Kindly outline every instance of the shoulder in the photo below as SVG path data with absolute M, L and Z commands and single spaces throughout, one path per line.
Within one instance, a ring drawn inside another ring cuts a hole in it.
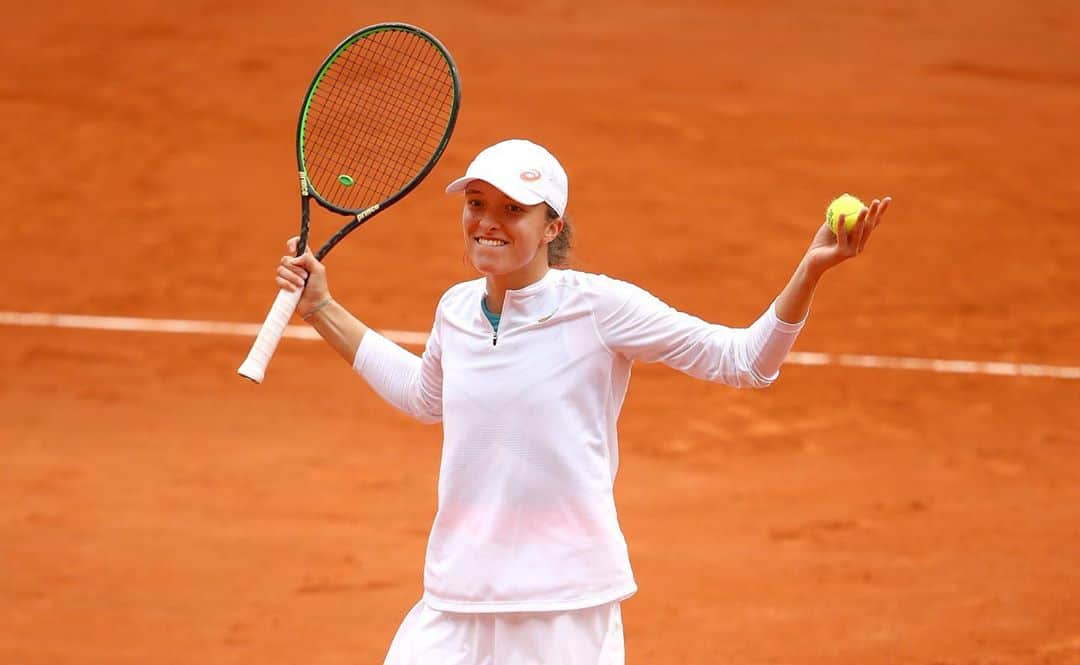
M 441 296 L 437 306 L 437 311 L 456 308 L 461 306 L 467 302 L 471 307 L 476 303 L 478 298 L 483 294 L 485 287 L 483 278 L 481 278 L 455 284 L 447 289 Z
M 626 287 L 633 286 L 628 282 L 600 273 L 585 272 L 572 269 L 559 269 L 559 283 L 570 289 L 585 293 L 603 293 L 622 290 Z
M 568 269 L 560 271 L 560 282 L 565 289 L 572 291 L 584 298 L 595 310 L 606 313 L 617 309 L 632 299 L 649 296 L 647 291 L 627 281 L 599 273 L 591 273 Z
M 631 294 L 648 293 L 644 289 L 628 281 L 601 273 L 592 273 L 573 270 L 563 270 L 564 281 L 580 291 L 601 296 L 607 296 L 626 297 Z

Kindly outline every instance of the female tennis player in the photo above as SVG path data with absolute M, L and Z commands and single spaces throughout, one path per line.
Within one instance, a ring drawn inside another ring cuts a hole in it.
M 636 591 L 626 544 L 617 519 L 612 490 L 618 464 L 617 423 L 634 361 L 661 362 L 695 377 L 739 387 L 763 388 L 773 383 L 805 320 L 815 288 L 824 272 L 863 252 L 891 199 L 874 200 L 849 233 L 841 221 L 837 235 L 823 224 L 784 290 L 756 321 L 744 329 L 711 324 L 674 309 L 637 286 L 601 275 L 561 268 L 569 242 L 567 173 L 548 150 L 525 140 L 507 140 L 483 150 L 446 192 L 465 194 L 461 225 L 468 258 L 483 277 L 451 287 L 440 299 L 424 353 L 420 358 L 369 329 L 330 296 L 324 267 L 309 253 L 283 256 L 276 281 L 283 289 L 304 289 L 297 311 L 390 403 L 424 423 L 442 422 L 444 435 L 438 490 L 438 506 L 427 547 L 423 598 L 408 612 L 389 649 L 385 665 L 611 665 L 624 663 L 620 602 Z

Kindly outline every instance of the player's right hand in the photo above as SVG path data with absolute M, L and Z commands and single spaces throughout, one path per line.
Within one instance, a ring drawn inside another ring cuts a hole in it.
M 294 236 L 287 241 L 286 246 L 289 253 L 281 257 L 277 270 L 276 282 L 280 288 L 293 292 L 301 288 L 303 292 L 296 311 L 302 315 L 330 297 L 325 267 L 312 253 L 309 246 L 301 256 L 295 256 L 299 236 Z

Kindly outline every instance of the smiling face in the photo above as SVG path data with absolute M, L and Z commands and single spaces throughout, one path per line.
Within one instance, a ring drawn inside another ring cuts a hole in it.
M 517 289 L 539 280 L 548 270 L 546 245 L 557 236 L 562 227 L 562 219 L 548 219 L 546 204 L 524 205 L 510 198 L 497 188 L 484 181 L 474 179 L 466 188 L 462 221 L 466 251 L 473 266 L 491 279 L 495 279 L 507 289 Z

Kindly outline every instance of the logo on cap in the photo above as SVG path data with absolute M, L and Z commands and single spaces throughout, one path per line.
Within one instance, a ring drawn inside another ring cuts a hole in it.
M 534 169 L 529 169 L 520 172 L 519 176 L 521 180 L 528 182 L 532 182 L 541 179 L 541 173 Z

